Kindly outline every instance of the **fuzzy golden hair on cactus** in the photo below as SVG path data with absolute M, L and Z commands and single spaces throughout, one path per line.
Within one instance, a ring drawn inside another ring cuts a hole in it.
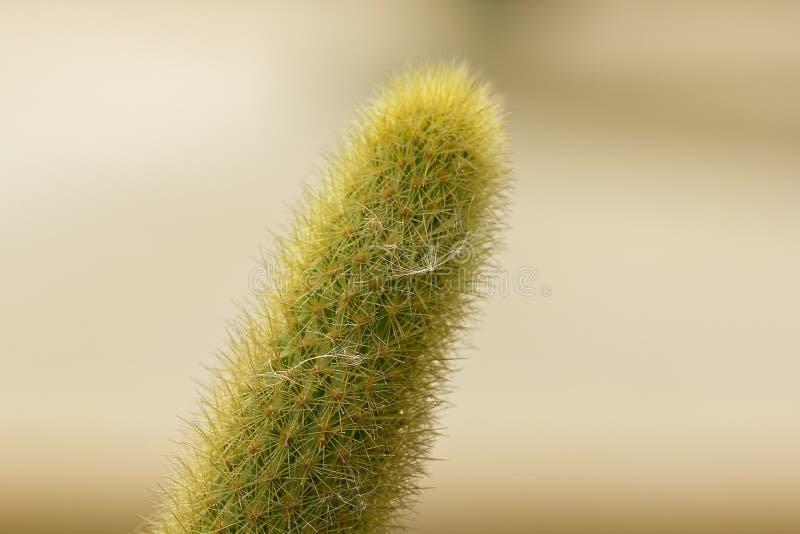
M 142 529 L 154 533 L 235 533 L 386 532 L 399 525 L 403 515 L 420 493 L 419 485 L 436 433 L 436 416 L 452 366 L 454 344 L 460 337 L 478 297 L 475 278 L 490 259 L 498 238 L 509 184 L 502 116 L 497 98 L 461 64 L 423 65 L 393 79 L 358 116 L 330 161 L 320 189 L 309 192 L 287 233 L 277 244 L 276 267 L 269 266 L 276 289 L 258 296 L 232 329 L 231 340 L 201 401 L 201 417 L 192 422 L 187 443 L 160 498 L 158 510 Z

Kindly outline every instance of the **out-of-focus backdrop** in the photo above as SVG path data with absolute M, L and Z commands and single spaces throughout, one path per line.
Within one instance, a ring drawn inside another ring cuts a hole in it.
M 607 0 L 524 2 L 58 2 L 9 0 L 0 6 L 0 531 L 11 533 L 113 533 L 133 529 L 179 440 L 177 415 L 190 413 L 201 381 L 247 288 L 260 244 L 270 247 L 267 229 L 283 225 L 305 182 L 313 184 L 355 104 L 364 102 L 378 83 L 412 60 L 463 57 L 492 80 L 506 101 L 517 182 L 506 248 L 500 258 L 510 283 L 487 301 L 454 383 L 430 478 L 410 525 L 421 533 L 800 533 L 800 242 L 800 4 L 796 2 L 642 2 Z

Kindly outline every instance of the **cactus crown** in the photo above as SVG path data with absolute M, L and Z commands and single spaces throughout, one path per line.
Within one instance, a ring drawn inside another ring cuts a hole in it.
M 172 482 L 165 487 L 160 510 L 144 528 L 152 532 L 384 532 L 394 527 L 419 491 L 418 481 L 435 435 L 435 415 L 451 364 L 450 351 L 474 302 L 473 275 L 488 260 L 496 240 L 508 184 L 501 112 L 488 87 L 477 82 L 463 64 L 424 65 L 394 79 L 368 107 L 361 109 L 338 151 L 329 158 L 329 169 L 318 192 L 309 191 L 288 234 L 278 241 L 276 289 L 260 298 L 238 320 L 213 381 L 203 397 L 201 422 L 192 423 L 188 446 L 176 461 Z

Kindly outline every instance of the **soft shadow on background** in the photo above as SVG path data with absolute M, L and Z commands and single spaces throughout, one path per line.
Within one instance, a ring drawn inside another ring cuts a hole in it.
M 0 10 L 0 530 L 11 533 L 108 533 L 129 531 L 148 510 L 149 489 L 157 484 L 179 439 L 177 415 L 190 413 L 205 370 L 243 296 L 261 244 L 268 248 L 267 228 L 280 228 L 305 181 L 312 184 L 352 111 L 387 76 L 415 58 L 464 57 L 491 79 L 507 103 L 517 181 L 506 248 L 501 256 L 510 287 L 488 299 L 457 375 L 430 479 L 410 524 L 420 533 L 800 533 L 800 342 L 798 338 L 800 195 L 800 5 L 796 2 L 647 2 L 587 0 L 562 2 L 226 3 L 196 2 L 2 2 Z M 514 290 L 514 277 L 532 270 L 524 293 Z

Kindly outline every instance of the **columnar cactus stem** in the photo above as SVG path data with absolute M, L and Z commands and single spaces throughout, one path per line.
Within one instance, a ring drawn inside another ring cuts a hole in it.
M 310 193 L 296 216 L 291 233 L 279 242 L 274 291 L 262 296 L 238 321 L 214 379 L 201 404 L 203 417 L 192 425 L 189 442 L 163 495 L 161 507 L 145 528 L 151 532 L 265 532 L 384 532 L 395 526 L 420 490 L 418 483 L 435 434 L 435 417 L 451 365 L 451 350 L 475 301 L 474 276 L 490 257 L 496 241 L 508 185 L 502 119 L 498 103 L 486 85 L 478 83 L 463 65 L 422 66 L 394 79 L 358 117 L 336 155 L 330 158 L 328 172 L 318 193 Z

